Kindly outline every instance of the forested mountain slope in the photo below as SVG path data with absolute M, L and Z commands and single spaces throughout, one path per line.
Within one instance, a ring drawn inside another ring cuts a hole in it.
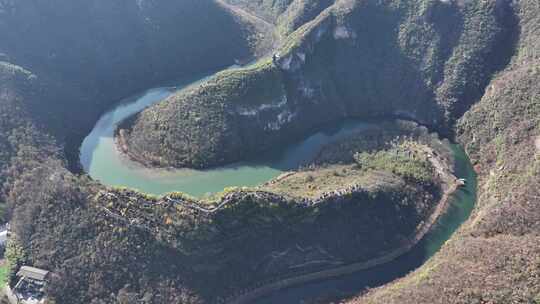
M 540 303 L 540 80 L 540 4 L 536 1 L 520 1 L 515 8 L 520 20 L 520 38 L 511 63 L 505 70 L 497 74 L 489 84 L 483 97 L 459 121 L 456 127 L 459 141 L 464 145 L 475 163 L 480 178 L 478 204 L 471 218 L 434 258 L 421 268 L 404 279 L 372 291 L 366 296 L 350 301 L 356 303 Z
M 53 138 L 38 131 L 37 127 L 30 113 L 30 108 L 39 91 L 37 87 L 37 78 L 28 71 L 5 62 L 0 62 L 0 183 L 2 187 L 0 193 L 0 207 L 2 211 L 2 221 L 7 220 L 6 207 L 6 196 L 9 191 L 9 184 L 18 178 L 18 176 L 31 166 L 23 161 L 17 161 L 25 158 L 33 158 L 37 160 L 41 160 L 60 151 Z
M 221 73 L 194 89 L 182 91 L 136 116 L 130 123 L 123 126 L 129 155 L 147 164 L 178 167 L 206 167 L 235 161 L 255 155 L 271 147 L 297 138 L 316 126 L 347 117 L 369 118 L 387 116 L 401 116 L 421 122 L 449 134 L 452 123 L 466 111 L 481 95 L 492 73 L 503 67 L 509 60 L 516 30 L 515 17 L 508 3 L 499 1 L 446 2 L 418 0 L 414 1 L 340 1 L 288 36 L 273 58 L 262 59 L 254 65 Z
M 466 147 L 480 175 L 479 202 L 471 218 L 432 260 L 409 276 L 350 301 L 359 303 L 540 303 L 540 246 L 538 205 L 540 201 L 540 53 L 540 6 L 537 0 L 505 1 L 449 1 L 427 0 L 401 1 L 337 1 L 333 7 L 320 6 L 310 11 L 309 1 L 286 2 L 269 10 L 264 1 L 254 1 L 273 22 L 281 23 L 288 12 L 308 20 L 285 40 L 274 63 L 269 56 L 253 66 L 219 74 L 201 87 L 180 94 L 140 114 L 130 128 L 131 148 L 139 154 L 162 155 L 167 159 L 163 164 L 206 166 L 248 156 L 272 145 L 281 144 L 324 122 L 349 116 L 364 117 L 395 115 L 412 118 L 447 132 Z M 13 235 L 7 254 L 12 267 L 27 263 L 55 272 L 48 293 L 53 303 L 210 303 L 205 278 L 195 279 L 184 252 L 173 245 L 176 238 L 128 224 L 109 212 L 136 211 L 152 225 L 185 231 L 200 229 L 194 221 L 181 222 L 182 226 L 171 226 L 160 205 L 147 208 L 139 202 L 153 202 L 157 199 L 126 190 L 111 191 L 88 177 L 68 170 L 68 158 L 75 164 L 78 144 L 98 117 L 115 100 L 157 83 L 221 67 L 252 55 L 258 29 L 211 0 L 161 1 L 102 1 L 24 0 L 0 2 L 0 157 L 1 202 L 7 204 Z M 191 218 L 173 208 L 165 210 L 178 217 Z M 103 199 L 102 193 L 116 194 L 116 198 Z M 194 132 L 201 126 L 207 126 L 206 134 Z M 186 152 L 186 137 L 193 141 Z M 166 139 L 157 143 L 158 135 Z
M 32 105 L 31 109 L 42 122 L 57 135 L 68 138 L 69 149 L 77 149 L 81 139 L 92 126 L 100 113 L 114 102 L 154 84 L 158 84 L 188 77 L 196 73 L 208 72 L 234 64 L 236 60 L 247 60 L 260 51 L 259 44 L 269 44 L 264 39 L 272 39 L 271 29 L 263 28 L 212 0 L 156 1 L 73 1 L 69 0 L 47 1 L 23 1 L 1 1 L 0 6 L 0 59 L 22 67 L 34 74 L 44 84 L 41 99 L 46 99 Z

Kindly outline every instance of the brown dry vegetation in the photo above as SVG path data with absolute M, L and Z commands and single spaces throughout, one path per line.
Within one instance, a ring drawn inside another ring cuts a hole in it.
M 394 283 L 371 291 L 365 296 L 349 301 L 355 303 L 540 303 L 540 186 L 540 150 L 534 145 L 540 134 L 540 56 L 537 52 L 540 46 L 540 4 L 535 1 L 519 1 L 515 8 L 520 20 L 521 35 L 513 61 L 505 70 L 496 75 L 477 104 L 461 118 L 457 126 L 458 140 L 463 143 L 475 164 L 479 175 L 479 193 L 477 206 L 472 216 L 435 257 L 418 270 Z

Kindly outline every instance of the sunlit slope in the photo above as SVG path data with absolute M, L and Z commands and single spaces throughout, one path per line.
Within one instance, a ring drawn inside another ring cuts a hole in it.
M 350 302 L 355 303 L 504 303 L 539 303 L 540 299 L 540 237 L 540 215 L 538 211 L 540 198 L 540 55 L 537 51 L 540 46 L 540 8 L 536 1 L 520 1 L 515 7 L 521 32 L 511 64 L 490 82 L 483 97 L 459 121 L 457 127 L 458 138 L 472 158 L 479 175 L 479 190 L 478 205 L 471 218 L 431 261 L 417 271 L 397 282 L 373 291 L 367 295 Z

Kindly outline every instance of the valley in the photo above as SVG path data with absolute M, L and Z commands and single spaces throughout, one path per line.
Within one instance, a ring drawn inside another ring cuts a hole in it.
M 21 266 L 31 266 L 51 272 L 43 293 L 46 303 L 122 304 L 295 303 L 540 303 L 540 213 L 538 209 L 540 185 L 540 75 L 540 8 L 536 0 L 504 1 L 412 0 L 364 1 L 268 0 L 102 1 L 57 0 L 41 1 L 0 1 L 0 207 L 2 223 L 10 223 L 4 263 L 8 287 L 15 288 Z

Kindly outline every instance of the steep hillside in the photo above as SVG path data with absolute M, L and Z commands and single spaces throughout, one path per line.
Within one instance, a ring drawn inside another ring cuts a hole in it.
M 54 138 L 44 133 L 45 128 L 39 126 L 31 108 L 37 102 L 50 102 L 41 98 L 43 84 L 36 76 L 20 67 L 0 62 L 0 182 L 2 186 L 0 197 L 0 207 L 2 211 L 2 220 L 9 219 L 11 226 L 11 234 L 6 254 L 11 275 L 23 264 L 33 263 L 37 266 L 56 270 L 54 284 L 50 285 L 48 291 L 57 303 L 102 303 L 100 298 L 116 303 L 133 303 L 130 292 L 133 288 L 150 292 L 146 299 L 155 303 L 201 303 L 190 285 L 177 278 L 182 270 L 163 263 L 170 258 L 168 251 L 146 234 L 136 229 L 124 231 L 108 228 L 116 226 L 116 222 L 105 216 L 101 210 L 91 205 L 90 200 L 101 187 L 85 177 L 76 176 L 67 170 L 62 148 Z M 133 273 L 140 273 L 135 281 L 128 272 L 128 268 Z M 137 284 L 127 288 L 128 283 Z M 144 268 L 153 270 L 141 272 Z
M 480 179 L 478 205 L 470 219 L 456 236 L 426 265 L 405 278 L 387 286 L 371 291 L 365 296 L 349 302 L 354 303 L 540 303 L 540 215 L 538 211 L 540 200 L 540 55 L 540 7 L 537 1 L 520 1 L 515 8 L 520 20 L 521 33 L 516 52 L 511 64 L 491 81 L 484 96 L 459 121 L 457 127 L 458 138 L 465 146 L 475 163 Z
M 165 80 L 219 67 L 232 63 L 234 58 L 241 59 L 250 55 L 245 37 L 251 34 L 249 25 L 243 24 L 226 9 L 210 0 L 171 2 L 137 1 L 104 2 L 100 1 L 59 1 L 16 1 L 1 14 L 0 33 L 3 42 L 1 50 L 10 60 L 36 72 L 53 71 L 64 79 L 74 78 L 87 86 L 95 84 L 102 88 L 115 87 L 110 81 L 125 83 L 130 82 Z
M 0 217 L 2 221 L 6 220 L 6 195 L 9 191 L 8 185 L 19 177 L 17 176 L 32 167 L 26 160 L 43 161 L 49 157 L 61 153 L 53 138 L 39 131 L 39 126 L 35 122 L 35 118 L 31 114 L 31 105 L 35 104 L 36 100 L 40 91 L 39 81 L 36 76 L 20 67 L 0 61 Z
M 74 162 L 81 139 L 103 111 L 122 98 L 155 84 L 190 77 L 194 74 L 210 71 L 233 64 L 238 60 L 249 60 L 253 55 L 266 52 L 259 47 L 269 44 L 264 40 L 271 39 L 271 30 L 260 26 L 211 0 L 161 1 L 44 1 L 24 1 L 4 1 L 0 3 L 0 59 L 20 66 L 30 71 L 46 84 L 43 88 L 46 101 L 36 103 L 30 108 L 45 126 L 61 138 L 68 137 L 68 149 L 73 152 Z
M 186 279 L 192 277 L 192 273 L 174 261 L 178 255 L 147 231 L 124 225 L 106 214 L 100 206 L 96 206 L 91 199 L 99 187 L 86 180 L 74 176 L 62 167 L 58 161 L 51 159 L 45 162 L 31 164 L 34 166 L 18 179 L 10 193 L 9 199 L 17 203 L 12 219 L 12 233 L 6 254 L 9 260 L 11 273 L 24 263 L 52 270 L 55 274 L 46 290 L 53 303 L 134 303 L 134 297 L 143 298 L 150 303 L 201 303 L 200 297 L 195 293 L 196 288 Z
M 418 0 L 405 2 L 341 1 L 291 34 L 274 58 L 266 58 L 249 67 L 221 73 L 195 89 L 183 91 L 163 102 L 143 112 L 126 125 L 124 135 L 129 155 L 138 160 L 151 165 L 180 167 L 208 167 L 243 159 L 301 136 L 311 129 L 325 123 L 347 117 L 401 116 L 416 120 L 448 133 L 451 125 L 482 93 L 492 73 L 508 61 L 512 45 L 514 15 L 505 2 L 495 1 L 447 2 Z

